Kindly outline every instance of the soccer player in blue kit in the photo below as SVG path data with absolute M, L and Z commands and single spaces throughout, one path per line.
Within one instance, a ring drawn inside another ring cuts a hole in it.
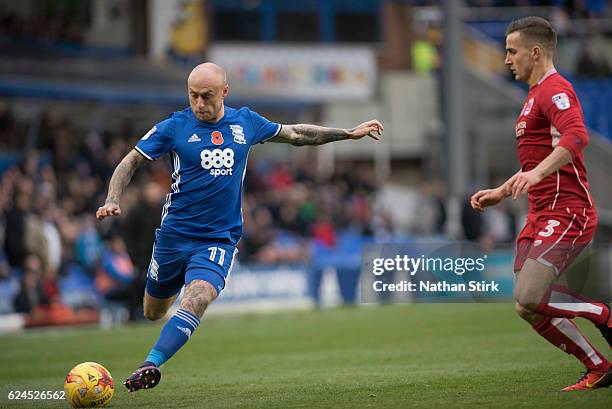
M 329 128 L 306 124 L 284 125 L 272 122 L 247 108 L 234 109 L 224 105 L 229 89 L 225 72 L 218 64 L 204 63 L 194 67 L 188 78 L 188 92 L 190 107 L 174 113 L 154 126 L 121 161 L 112 174 L 105 204 L 96 211 L 98 220 L 121 214 L 120 198 L 136 169 L 168 152 L 172 160 L 172 186 L 162 210 L 160 226 L 157 230 L 148 272 L 143 304 L 145 318 L 157 320 L 165 316 L 183 286 L 185 287 L 180 307 L 164 326 L 156 343 L 142 365 L 125 380 L 124 384 L 130 392 L 155 387 L 161 379 L 160 366 L 173 356 L 189 339 L 198 326 L 206 309 L 220 294 L 230 273 L 238 242 L 242 232 L 242 186 L 250 147 L 258 143 L 271 142 L 287 143 L 298 146 L 323 144 L 346 139 L 360 139 L 367 136 L 377 140 L 384 130 L 379 120 L 370 120 L 350 129 Z

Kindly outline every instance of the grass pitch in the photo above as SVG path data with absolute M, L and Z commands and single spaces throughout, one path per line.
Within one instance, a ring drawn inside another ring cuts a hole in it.
M 511 304 L 439 304 L 434 305 L 397 305 L 367 308 L 345 308 L 321 311 L 281 313 L 272 315 L 214 316 L 205 319 L 186 347 L 162 368 L 162 383 L 155 389 L 128 394 L 120 383 L 142 360 L 157 338 L 161 325 L 135 325 L 107 331 L 96 329 L 40 330 L 17 336 L 0 337 L 0 408 L 67 408 L 65 401 L 8 401 L 9 390 L 62 390 L 64 376 L 73 365 L 85 361 L 98 361 L 110 370 L 117 384 L 110 408 L 425 408 L 612 408 L 612 388 L 587 392 L 561 393 L 559 389 L 577 380 L 582 367 L 574 358 L 562 353 L 543 340 L 515 315 Z M 581 326 L 594 344 L 611 355 L 603 340 L 588 322 L 580 321 Z

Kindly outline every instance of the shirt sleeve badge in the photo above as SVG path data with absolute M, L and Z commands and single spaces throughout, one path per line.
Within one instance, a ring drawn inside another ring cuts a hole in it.
M 565 110 L 569 108 L 570 108 L 570 103 L 568 95 L 565 93 L 559 93 L 552 96 L 552 102 L 556 105 L 559 110 Z

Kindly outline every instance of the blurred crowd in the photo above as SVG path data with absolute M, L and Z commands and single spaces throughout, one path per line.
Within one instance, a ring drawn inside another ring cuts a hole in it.
M 42 1 L 37 3 L 32 12 L 27 18 L 6 5 L 0 4 L 0 35 L 33 40 L 80 42 L 82 42 L 89 17 L 89 2 L 76 0 L 78 1 Z
M 24 150 L 24 124 L 17 121 L 8 109 L 0 114 L 3 151 L 17 150 L 18 157 L 8 155 L 3 158 L 3 171 L 0 181 L 0 209 L 3 215 L 1 232 L 2 242 L 0 275 L 4 278 L 18 277 L 20 284 L 13 306 L 16 312 L 30 312 L 40 305 L 61 304 L 60 278 L 70 275 L 81 275 L 84 280 L 89 280 L 103 299 L 112 300 L 114 296 L 126 300 L 140 292 L 136 285 L 138 257 L 144 257 L 138 251 L 138 242 L 127 242 L 119 226 L 112 225 L 102 226 L 96 222 L 93 211 L 103 199 L 105 184 L 115 166 L 128 148 L 124 139 L 112 138 L 105 144 L 102 136 L 92 132 L 84 136 L 68 118 L 45 113 L 42 118 L 34 147 Z M 127 243 L 135 247 L 129 249 L 132 254 L 128 254 Z M 97 300 L 89 300 L 89 304 L 96 304 Z M 141 204 L 147 204 L 146 195 Z M 155 197 L 155 207 L 160 198 Z

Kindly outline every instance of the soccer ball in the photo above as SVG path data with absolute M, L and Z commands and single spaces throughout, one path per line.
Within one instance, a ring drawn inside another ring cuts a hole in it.
M 100 364 L 93 362 L 85 362 L 78 365 L 71 369 L 66 377 L 64 384 L 65 397 L 74 408 L 95 407 L 104 407 L 109 403 L 114 393 L 114 383 L 110 372 Z

